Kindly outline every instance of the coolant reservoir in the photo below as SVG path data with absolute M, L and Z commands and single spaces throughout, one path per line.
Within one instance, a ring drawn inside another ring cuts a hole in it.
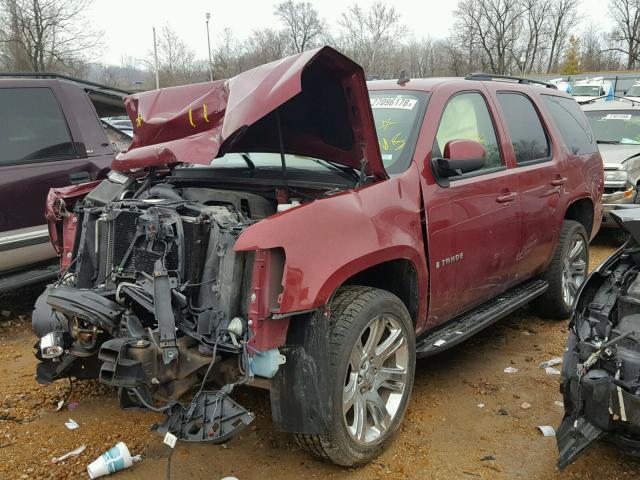
M 269 378 L 272 378 L 277 372 L 280 365 L 286 363 L 286 357 L 280 353 L 278 349 L 273 349 L 259 353 L 253 356 L 249 357 L 249 364 L 253 375 Z

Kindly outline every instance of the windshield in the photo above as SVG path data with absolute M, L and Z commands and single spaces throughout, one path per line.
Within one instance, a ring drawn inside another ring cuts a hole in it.
M 640 111 L 629 111 L 625 110 L 619 111 L 586 111 L 585 113 L 588 118 L 597 141 L 601 143 L 640 144 Z
M 576 85 L 575 84 L 572 88 L 571 94 L 574 96 L 601 96 L 605 94 L 605 93 L 601 86 Z
M 627 92 L 626 96 L 640 97 L 640 85 L 633 85 Z
M 401 173 L 408 167 L 414 152 L 416 141 L 422 121 L 429 96 L 427 92 L 416 92 L 412 91 L 400 93 L 394 89 L 389 91 L 370 91 L 369 96 L 378 140 L 385 169 L 390 174 Z
M 280 153 L 272 152 L 248 152 L 246 153 L 229 153 L 213 160 L 210 165 L 215 168 L 235 168 L 262 169 L 282 169 L 281 157 Z M 350 180 L 357 181 L 359 174 L 356 170 L 350 167 L 320 159 L 305 156 L 290 154 L 285 154 L 286 169 L 297 169 L 323 171 L 330 171 L 346 178 Z

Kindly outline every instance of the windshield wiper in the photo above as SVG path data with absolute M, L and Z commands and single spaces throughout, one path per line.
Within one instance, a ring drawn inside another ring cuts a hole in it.
M 620 141 L 610 140 L 596 140 L 596 143 L 599 144 L 620 144 Z
M 325 166 L 332 170 L 342 173 L 345 173 L 350 176 L 353 180 L 359 181 L 360 177 L 359 173 L 354 169 L 350 167 L 345 166 L 341 164 L 329 161 L 324 159 L 320 159 L 308 157 L 305 157 L 308 159 Z
M 255 170 L 255 165 L 251 159 L 249 153 L 240 153 L 241 156 L 251 170 Z

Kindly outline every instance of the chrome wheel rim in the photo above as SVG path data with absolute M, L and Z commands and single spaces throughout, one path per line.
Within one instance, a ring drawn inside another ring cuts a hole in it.
M 343 396 L 343 417 L 347 430 L 354 441 L 362 445 L 371 444 L 381 438 L 390 428 L 399 410 L 406 389 L 409 359 L 409 351 L 406 337 L 399 320 L 389 315 L 380 315 L 371 320 L 358 337 L 351 353 L 344 383 Z
M 563 267 L 562 287 L 563 299 L 568 308 L 572 307 L 575 298 L 580 287 L 584 281 L 586 276 L 587 254 L 586 243 L 581 235 L 575 235 L 571 242 Z

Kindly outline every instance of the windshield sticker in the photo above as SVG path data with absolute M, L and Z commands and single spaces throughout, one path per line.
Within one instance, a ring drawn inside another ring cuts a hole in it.
M 389 108 L 411 110 L 415 107 L 417 103 L 416 99 L 394 97 L 392 98 L 370 98 L 371 108 Z
M 389 161 L 393 160 L 393 154 L 382 154 L 382 160 L 385 161 Z
M 624 114 L 617 113 L 613 114 L 607 114 L 604 118 L 608 120 L 623 120 L 627 121 L 631 120 L 632 116 L 631 114 Z

